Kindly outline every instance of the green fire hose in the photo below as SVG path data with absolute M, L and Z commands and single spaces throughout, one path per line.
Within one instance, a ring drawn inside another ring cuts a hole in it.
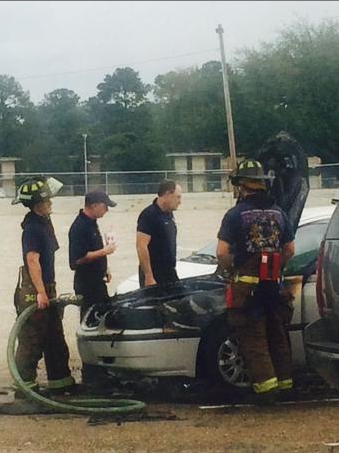
M 115 414 L 113 415 L 126 414 L 140 412 L 145 408 L 145 403 L 135 400 L 117 399 L 95 398 L 79 398 L 70 400 L 66 402 L 54 400 L 43 396 L 28 387 L 22 379 L 18 371 L 15 361 L 15 347 L 17 338 L 25 322 L 37 309 L 37 304 L 34 303 L 22 312 L 18 317 L 10 333 L 7 349 L 7 356 L 8 366 L 13 379 L 17 387 L 31 400 L 55 410 L 59 412 L 63 412 L 90 415 L 97 414 L 104 415 Z M 79 305 L 80 300 L 78 296 L 72 296 L 66 295 L 50 301 L 51 304 L 57 304 L 62 306 L 71 305 Z

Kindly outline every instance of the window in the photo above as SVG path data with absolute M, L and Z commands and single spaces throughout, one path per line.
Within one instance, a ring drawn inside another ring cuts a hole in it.
M 186 160 L 187 162 L 187 170 L 192 170 L 192 156 L 187 156 Z

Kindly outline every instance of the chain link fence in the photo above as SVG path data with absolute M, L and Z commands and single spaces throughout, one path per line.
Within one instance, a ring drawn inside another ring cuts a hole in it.
M 88 191 L 100 188 L 110 195 L 121 194 L 139 194 L 156 193 L 160 181 L 166 178 L 175 180 L 181 185 L 185 193 L 198 192 L 224 192 L 232 190 L 228 180 L 229 170 L 185 170 L 181 171 L 175 170 L 161 170 L 163 171 L 115 172 L 84 172 L 44 173 L 47 176 L 52 176 L 63 182 L 63 187 L 59 195 L 70 196 L 82 196 Z M 310 185 L 312 189 L 339 189 L 339 163 L 310 167 L 309 169 Z M 14 197 L 16 188 L 25 178 L 43 173 L 4 173 L 0 177 L 0 197 Z
M 66 196 L 78 196 L 83 195 L 88 191 L 99 188 L 112 195 L 119 194 L 139 194 L 156 193 L 159 182 L 163 179 L 172 179 L 181 184 L 185 192 L 207 192 L 224 191 L 228 190 L 228 185 L 227 181 L 230 170 L 213 170 L 197 171 L 193 170 L 181 171 L 161 170 L 163 171 L 115 172 L 62 172 L 44 173 L 45 176 L 50 176 L 54 177 L 62 182 L 63 186 L 59 194 Z M 15 187 L 28 177 L 42 175 L 42 173 L 4 173 L 0 175 L 0 197 L 11 197 L 15 195 Z

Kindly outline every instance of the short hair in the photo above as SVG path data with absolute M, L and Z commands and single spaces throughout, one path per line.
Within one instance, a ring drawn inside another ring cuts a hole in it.
M 174 193 L 176 189 L 176 182 L 173 180 L 168 179 L 164 179 L 159 183 L 158 190 L 158 196 L 162 196 L 166 194 L 166 192 Z

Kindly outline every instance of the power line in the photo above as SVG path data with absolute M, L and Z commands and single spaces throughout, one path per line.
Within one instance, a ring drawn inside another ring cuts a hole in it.
M 129 66 L 155 62 L 173 59 L 195 55 L 196 55 L 218 51 L 217 47 L 212 49 L 208 49 L 203 51 L 187 53 L 185 54 L 180 54 L 172 56 L 163 57 L 152 59 L 137 61 L 133 62 L 116 64 L 116 65 L 90 68 L 79 70 L 67 71 L 63 72 L 34 75 L 19 77 L 15 77 L 19 80 L 23 80 L 34 79 L 67 75 L 77 74 L 87 72 L 91 72 L 95 71 L 111 69 L 116 68 L 122 66 Z

